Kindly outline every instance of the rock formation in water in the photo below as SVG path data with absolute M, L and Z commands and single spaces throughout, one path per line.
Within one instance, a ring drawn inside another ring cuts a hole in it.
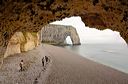
M 80 40 L 76 30 L 74 27 L 70 26 L 59 25 L 55 25 L 49 24 L 51 25 L 44 26 L 41 31 L 41 41 L 44 42 L 57 45 L 62 45 L 66 43 L 64 43 L 67 37 L 67 36 L 71 36 L 70 37 L 72 41 L 73 45 L 77 45 L 80 44 Z
M 126 0 L 0 0 L 0 45 L 0 61 L 2 56 L 3 57 L 4 54 L 10 39 L 13 34 L 17 31 L 19 32 L 20 30 L 21 32 L 28 31 L 37 31 L 41 30 L 42 27 L 50 22 L 51 22 L 62 19 L 62 18 L 74 16 L 80 16 L 85 24 L 85 25 L 90 27 L 94 27 L 98 29 L 104 29 L 108 28 L 115 31 L 119 31 L 121 35 L 125 40 L 128 44 L 128 1 Z
M 23 32 L 16 32 L 11 38 L 9 41 L 9 44 L 8 42 L 7 48 L 5 52 L 4 57 L 5 58 L 10 55 L 17 54 L 15 53 L 20 53 L 26 51 L 31 50 L 40 44 L 39 35 L 38 33 Z

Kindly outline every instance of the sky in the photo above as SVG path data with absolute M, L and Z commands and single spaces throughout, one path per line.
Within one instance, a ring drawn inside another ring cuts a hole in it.
M 122 37 L 120 36 L 119 32 L 110 30 L 111 29 L 99 30 L 95 28 L 92 28 L 86 27 L 84 23 L 82 22 L 81 17 L 77 16 L 79 17 L 74 17 L 66 18 L 60 21 L 56 21 L 49 24 L 54 24 L 67 25 L 74 26 L 72 27 L 76 28 L 78 34 L 80 38 L 80 42 L 83 44 L 92 43 L 117 43 L 126 44 Z M 67 37 L 66 41 L 68 42 L 66 43 L 72 44 L 70 37 Z

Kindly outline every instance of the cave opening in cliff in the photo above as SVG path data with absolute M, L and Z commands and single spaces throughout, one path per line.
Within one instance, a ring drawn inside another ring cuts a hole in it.
M 63 19 L 60 21 L 56 21 L 49 24 L 65 25 L 72 26 L 75 28 L 76 28 L 78 35 L 79 35 L 81 44 L 91 44 L 89 43 L 94 44 L 105 44 L 103 43 L 110 44 L 122 44 L 126 45 L 126 44 L 125 40 L 121 37 L 119 32 L 110 30 L 111 29 L 99 30 L 95 28 L 90 28 L 86 26 L 85 25 L 83 21 L 82 23 L 81 17 L 77 16 L 78 17 L 72 17 Z M 67 41 L 70 45 L 71 41 L 70 43 L 70 38 L 67 38 Z

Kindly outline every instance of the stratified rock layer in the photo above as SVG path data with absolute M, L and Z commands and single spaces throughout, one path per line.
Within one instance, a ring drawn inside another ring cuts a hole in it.
M 58 25 L 54 25 L 50 24 L 51 25 L 44 26 L 41 31 L 41 41 L 44 42 L 57 45 L 62 45 L 66 43 L 64 43 L 67 37 L 67 36 L 71 36 L 70 37 L 72 41 L 73 45 L 77 45 L 80 44 L 80 39 L 77 32 L 75 28 L 71 26 Z
M 121 35 L 125 40 L 128 44 L 128 1 L 126 0 L 44 0 L 46 1 L 42 0 L 0 0 L 0 44 L 0 58 L 4 56 L 3 55 L 5 52 L 5 50 L 7 47 L 8 42 L 12 35 L 17 31 L 39 31 L 42 27 L 50 22 L 62 19 L 62 18 L 74 16 L 81 16 L 82 19 L 86 26 L 93 27 L 94 27 L 98 29 L 104 29 L 109 28 L 116 31 L 119 31 Z
M 39 40 L 39 34 L 37 33 L 23 32 L 25 33 L 20 32 L 16 32 L 11 38 L 9 41 L 8 46 L 7 44 L 7 48 L 5 52 L 4 57 L 5 58 L 8 56 L 13 55 L 17 53 L 20 53 L 26 51 L 31 50 L 39 45 L 40 41 Z

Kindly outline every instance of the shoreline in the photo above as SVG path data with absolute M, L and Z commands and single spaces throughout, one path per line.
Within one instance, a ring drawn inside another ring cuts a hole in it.
M 48 52 L 52 55 L 53 59 L 52 58 L 53 62 L 51 69 L 53 69 L 50 71 L 52 71 L 47 80 L 47 83 L 45 84 L 118 84 L 128 84 L 128 74 L 125 73 L 112 68 L 99 63 L 95 62 L 91 60 L 86 59 L 86 58 L 60 47 L 57 47 L 49 45 L 45 45 L 44 47 L 46 48 Z
M 49 45 L 44 44 L 39 46 L 33 50 L 23 53 L 17 54 L 13 56 L 11 56 L 6 59 L 5 60 L 2 70 L 0 70 L 0 83 L 3 84 L 17 84 L 15 83 L 22 84 L 128 84 L 128 74 L 122 72 L 104 65 L 87 59 L 86 58 L 79 55 L 71 52 L 63 48 L 55 46 Z M 24 59 L 29 66 L 28 67 L 26 71 L 22 72 L 18 72 L 17 70 L 17 66 L 19 62 L 22 59 Z M 41 58 L 46 55 L 46 56 L 50 56 L 50 63 L 48 63 L 46 70 L 43 71 L 42 69 Z M 38 82 L 34 83 L 35 79 L 36 77 Z M 40 73 L 40 77 L 39 75 Z
M 96 44 L 83 44 L 79 46 L 72 46 L 74 47 L 69 46 L 63 47 L 65 48 L 84 57 L 88 59 L 99 63 L 113 68 L 123 72 L 128 73 L 128 60 L 127 62 L 128 56 L 127 57 L 128 53 L 128 47 L 124 46 L 121 43 L 120 45 L 114 44 L 106 44 L 102 45 Z

